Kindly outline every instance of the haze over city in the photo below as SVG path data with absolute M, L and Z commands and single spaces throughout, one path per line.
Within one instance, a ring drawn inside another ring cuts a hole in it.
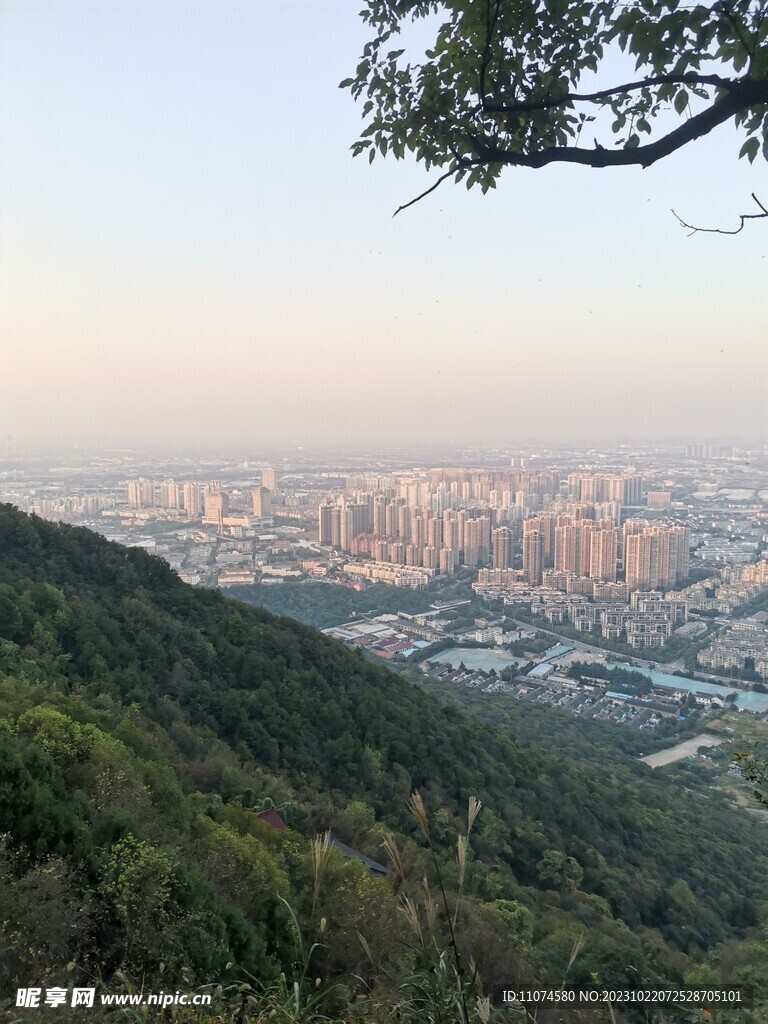
M 336 85 L 356 64 L 363 36 L 356 13 L 342 5 L 188 5 L 171 0 L 161 5 L 6 3 L 0 15 L 0 209 L 2 216 L 0 296 L 3 372 L 0 382 L 0 433 L 28 440 L 173 445 L 321 444 L 455 440 L 492 444 L 521 438 L 595 440 L 721 437 L 735 441 L 765 437 L 766 228 L 758 223 L 736 237 L 685 234 L 669 208 L 698 223 L 731 226 L 764 181 L 763 168 L 738 161 L 736 133 L 728 126 L 650 170 L 596 171 L 572 168 L 506 172 L 497 193 L 482 196 L 450 184 L 393 220 L 392 212 L 434 180 L 413 163 L 353 161 L 348 148 L 358 133 L 360 110 Z

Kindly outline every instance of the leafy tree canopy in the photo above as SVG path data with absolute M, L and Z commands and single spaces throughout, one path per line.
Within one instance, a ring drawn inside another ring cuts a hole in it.
M 340 84 L 363 102 L 364 131 L 353 147 L 354 154 L 393 154 L 399 160 L 409 151 L 428 168 L 437 167 L 444 172 L 424 195 L 448 177 L 492 189 L 505 165 L 540 168 L 557 162 L 600 168 L 632 165 L 647 167 L 729 121 L 739 126 L 743 140 L 739 155 L 754 160 L 760 149 L 768 159 L 768 1 L 724 0 L 713 4 L 693 4 L 672 0 L 630 0 L 624 3 L 577 0 L 366 0 L 361 16 L 371 33 L 353 77 Z

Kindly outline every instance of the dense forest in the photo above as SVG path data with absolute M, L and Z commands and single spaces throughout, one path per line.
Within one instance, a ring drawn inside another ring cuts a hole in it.
M 307 626 L 182 583 L 165 562 L 83 530 L 51 524 L 0 505 L 0 947 L 0 1011 L 20 985 L 96 983 L 114 990 L 218 985 L 222 1020 L 382 1020 L 483 1020 L 482 1004 L 467 999 L 509 981 L 630 986 L 701 979 L 743 983 L 765 998 L 768 855 L 764 830 L 749 817 L 678 775 L 646 769 L 627 733 L 496 700 L 479 716 L 378 666 Z M 389 868 L 385 878 L 316 837 L 326 831 Z M 277 832 L 258 815 L 274 806 L 289 828 Z
M 358 591 L 342 585 L 317 582 L 286 582 L 275 585 L 258 584 L 230 588 L 229 593 L 235 598 L 265 609 L 279 616 L 289 616 L 303 623 L 323 629 L 355 618 L 363 614 L 382 614 L 400 611 L 415 612 L 428 610 L 434 595 L 397 588 L 383 584 L 375 584 Z

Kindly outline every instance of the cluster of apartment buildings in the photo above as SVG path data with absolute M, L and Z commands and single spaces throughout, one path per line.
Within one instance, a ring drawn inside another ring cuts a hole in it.
M 42 517 L 56 521 L 66 517 L 95 516 L 100 514 L 105 510 L 113 509 L 116 503 L 114 498 L 102 495 L 90 494 L 83 495 L 71 495 L 53 498 L 45 498 L 35 499 L 29 502 L 28 507 L 29 511 Z
M 765 622 L 748 619 L 744 621 L 732 623 L 726 633 L 718 637 L 705 649 L 698 653 L 698 662 L 701 666 L 711 669 L 750 669 L 768 680 L 768 627 Z
M 518 583 L 504 593 L 504 603 L 509 606 L 526 606 L 534 616 L 554 625 L 570 624 L 573 628 L 582 632 L 598 631 L 604 639 L 626 643 L 635 648 L 664 646 L 675 630 L 687 622 L 688 602 L 668 598 L 660 592 L 634 592 L 626 598 L 618 600 L 609 596 L 591 598 L 587 594 L 565 593 L 552 589 L 542 588 L 532 589 Z
M 542 585 L 546 569 L 583 578 L 590 578 L 607 582 L 616 582 L 618 570 L 622 567 L 628 590 L 650 590 L 672 586 L 686 578 L 689 571 L 691 535 L 688 527 L 670 523 L 650 523 L 641 519 L 627 519 L 620 528 L 613 519 L 599 518 L 597 506 L 579 505 L 564 514 L 553 513 L 530 517 L 523 522 L 522 550 L 523 560 L 522 579 L 533 585 Z
M 573 510 L 573 517 L 589 521 L 587 528 L 604 534 L 602 549 L 596 538 L 593 555 L 582 556 L 580 546 L 570 561 L 594 558 L 595 574 L 614 580 L 617 542 L 612 535 L 620 522 L 622 506 L 642 500 L 642 478 L 637 474 L 609 475 L 572 474 L 564 481 L 556 471 L 488 471 L 448 470 L 432 471 L 416 481 L 360 477 L 347 482 L 347 492 L 333 501 L 322 502 L 317 510 L 319 543 L 378 562 L 432 570 L 449 575 L 461 567 L 476 569 L 490 564 L 499 569 L 513 565 L 514 545 L 520 533 L 520 523 L 542 510 L 565 513 Z M 540 569 L 544 569 L 555 540 L 553 532 L 550 546 L 543 537 Z M 533 560 L 532 530 L 529 526 L 529 557 Z M 578 545 L 583 531 L 580 527 L 572 545 Z M 553 514 L 545 516 L 556 526 Z
M 729 615 L 763 592 L 768 586 L 768 560 L 764 559 L 748 565 L 720 569 L 719 579 L 709 579 L 697 582 L 683 589 L 671 592 L 669 596 L 686 600 L 692 610 L 700 612 L 714 612 L 724 615 Z
M 161 482 L 140 478 L 129 481 L 127 487 L 127 503 L 130 509 L 137 511 L 166 510 L 180 514 L 188 521 L 200 520 L 204 526 L 214 526 L 219 533 L 229 532 L 235 535 L 254 526 L 253 520 L 270 520 L 273 514 L 273 489 L 264 483 L 265 478 L 274 484 L 274 470 L 263 470 L 261 485 L 250 489 L 248 507 L 231 508 L 230 496 L 220 482 L 211 482 L 205 485 L 189 481 L 180 483 L 168 478 Z
M 669 640 L 675 628 L 687 622 L 688 601 L 665 598 L 656 588 L 667 588 L 685 579 L 689 571 L 690 530 L 674 523 L 651 523 L 638 519 L 628 519 L 620 529 L 612 520 L 591 518 L 595 506 L 578 506 L 562 516 L 554 513 L 530 517 L 523 522 L 523 569 L 519 571 L 495 565 L 490 569 L 480 569 L 474 590 L 486 598 L 502 598 L 506 604 L 529 605 L 531 612 L 553 624 L 569 623 L 579 631 L 600 631 L 602 638 L 625 642 L 634 648 L 662 646 Z M 616 580 L 621 570 L 625 580 Z
M 448 470 L 429 473 L 419 480 L 405 481 L 360 478 L 348 482 L 346 494 L 320 504 L 318 511 L 319 542 L 358 557 L 344 565 L 342 572 L 407 587 L 426 588 L 434 575 L 451 575 L 460 568 L 478 570 L 475 592 L 519 604 L 523 600 L 552 623 L 568 621 L 580 630 L 600 630 L 605 639 L 624 639 L 633 647 L 660 647 L 687 618 L 687 602 L 666 602 L 657 591 L 676 586 L 688 577 L 691 541 L 690 529 L 673 521 L 632 517 L 622 522 L 622 509 L 640 507 L 644 497 L 642 476 L 632 472 L 622 474 L 572 473 L 562 480 L 555 471 L 489 471 Z M 653 491 L 653 503 L 660 514 L 670 506 L 670 491 Z M 522 551 L 522 569 L 514 569 L 516 552 Z M 642 602 L 629 604 L 631 594 L 642 593 Z
M 404 566 L 452 575 L 460 565 L 473 569 L 490 561 L 496 517 L 491 511 L 478 508 L 447 509 L 436 513 L 431 508 L 409 507 L 403 499 L 375 498 L 372 510 L 368 502 L 348 502 L 343 495 L 337 504 L 321 504 L 319 508 L 319 542 L 358 556 L 366 556 L 376 562 Z

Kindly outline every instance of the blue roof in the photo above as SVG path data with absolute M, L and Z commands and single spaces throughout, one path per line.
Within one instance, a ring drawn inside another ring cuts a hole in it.
M 547 662 L 543 662 L 536 666 L 528 672 L 528 676 L 535 678 L 545 676 L 555 670 L 554 667 Z
M 574 650 L 573 646 L 562 644 L 556 644 L 551 648 L 544 652 L 543 658 L 548 660 L 568 653 Z

